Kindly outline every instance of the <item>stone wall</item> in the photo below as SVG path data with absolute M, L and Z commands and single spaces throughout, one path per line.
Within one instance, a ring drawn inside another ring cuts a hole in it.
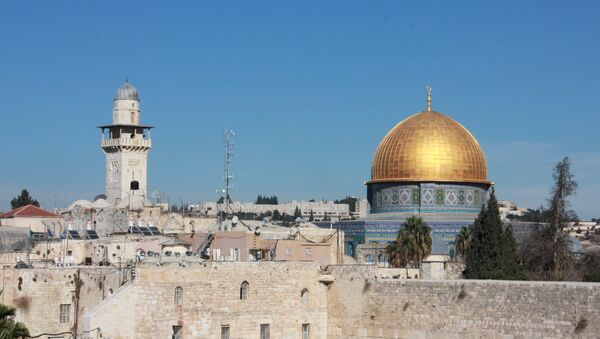
M 369 266 L 330 266 L 326 271 L 314 262 L 198 262 L 166 262 L 159 266 L 145 262 L 137 271 L 137 278 L 91 309 L 81 319 L 84 330 L 100 329 L 103 338 L 170 338 L 174 326 L 181 326 L 184 338 L 219 338 L 223 324 L 230 326 L 230 338 L 259 338 L 261 324 L 269 324 L 271 338 L 301 338 L 302 324 L 310 324 L 311 338 L 561 338 L 569 337 L 597 338 L 600 331 L 600 283 L 531 282 L 448 280 L 440 281 L 407 279 L 395 279 L 399 274 L 389 274 L 390 270 Z M 250 286 L 247 300 L 240 300 L 240 283 L 247 280 Z M 183 289 L 182 305 L 175 305 L 174 296 L 177 286 Z M 300 299 L 303 288 L 309 292 L 307 302 Z
M 348 266 L 336 266 L 329 269 L 335 280 L 328 293 L 328 338 L 543 338 L 561 338 L 570 337 L 597 338 L 600 334 L 600 283 L 483 281 L 465 280 L 430 281 L 420 280 L 375 279 L 376 273 L 374 267 Z
M 16 320 L 24 323 L 29 329 L 31 335 L 37 335 L 43 333 L 56 333 L 74 331 L 76 326 L 77 320 L 81 318 L 82 314 L 99 303 L 118 289 L 119 273 L 115 268 L 57 268 L 35 269 L 15 269 L 11 267 L 2 269 L 2 284 L 3 292 L 1 298 L 2 302 L 16 308 Z M 60 304 L 69 305 L 70 311 L 68 321 L 60 322 Z
M 210 262 L 190 261 L 183 267 L 175 262 L 159 265 L 146 263 L 137 268 L 137 279 L 87 313 L 83 320 L 85 329 L 101 328 L 103 338 L 169 338 L 173 333 L 173 326 L 181 326 L 183 338 L 220 338 L 221 326 L 230 326 L 230 338 L 259 338 L 261 324 L 269 324 L 271 338 L 301 338 L 302 324 L 310 324 L 311 338 L 325 338 L 327 334 L 327 286 L 319 282 L 321 274 L 320 264 L 312 262 L 293 263 L 273 262 Z M 240 286 L 243 281 L 249 282 L 248 300 L 240 300 Z M 174 294 L 177 287 L 183 288 L 182 305 L 175 305 Z M 301 292 L 305 289 L 309 292 L 305 301 L 301 301 Z

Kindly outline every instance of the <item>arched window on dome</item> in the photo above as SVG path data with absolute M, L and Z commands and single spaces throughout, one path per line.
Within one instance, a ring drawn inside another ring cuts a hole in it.
M 177 305 L 181 305 L 183 300 L 183 291 L 182 287 L 178 286 L 175 288 L 174 297 L 174 304 Z
M 304 304 L 308 303 L 309 293 L 307 289 L 306 288 L 301 291 L 301 295 L 300 300 L 302 304 Z
M 247 300 L 248 298 L 249 284 L 247 281 L 243 281 L 241 284 L 240 289 L 240 299 L 243 300 Z

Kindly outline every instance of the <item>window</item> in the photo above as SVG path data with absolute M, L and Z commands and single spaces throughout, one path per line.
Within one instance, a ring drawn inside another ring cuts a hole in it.
M 269 339 L 270 337 L 270 325 L 268 324 L 261 324 L 260 327 L 260 339 Z
M 312 255 L 313 250 L 311 249 L 313 248 L 309 247 L 307 248 L 306 249 L 306 255 Z
M 240 288 L 240 299 L 243 300 L 247 300 L 248 298 L 248 294 L 249 284 L 247 281 L 243 281 Z
M 172 326 L 173 331 L 172 338 L 173 339 L 182 339 L 182 326 Z
M 70 309 L 71 305 L 69 304 L 61 304 L 60 307 L 60 323 L 69 323 L 70 321 Z
M 308 301 L 309 293 L 308 295 L 308 291 L 306 288 L 301 291 L 301 299 L 300 297 L 301 303 L 306 304 Z
M 222 325 L 221 328 L 221 339 L 229 339 L 230 337 L 230 329 L 229 325 Z
M 302 324 L 302 339 L 308 339 L 310 336 L 310 324 Z
M 174 299 L 175 306 L 176 305 L 181 305 L 182 303 L 183 293 L 183 289 L 179 286 L 175 288 Z

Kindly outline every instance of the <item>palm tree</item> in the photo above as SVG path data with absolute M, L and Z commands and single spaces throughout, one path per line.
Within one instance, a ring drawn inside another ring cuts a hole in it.
M 28 329 L 21 322 L 16 322 L 12 319 L 15 315 L 15 308 L 7 305 L 0 304 L 0 338 L 3 339 L 24 338 L 30 336 Z
M 430 235 L 431 229 L 422 219 L 413 216 L 406 220 L 398 234 L 396 241 L 390 244 L 386 247 L 386 251 L 390 259 L 390 264 L 395 267 L 401 267 L 412 261 L 416 268 L 420 268 L 423 259 L 431 253 L 432 240 Z
M 420 269 L 422 261 L 431 253 L 432 242 L 431 233 L 431 228 L 420 218 L 414 216 L 407 219 L 404 225 L 404 229 L 407 234 L 408 239 L 410 239 L 412 243 L 410 247 L 410 256 L 416 267 Z
M 469 249 L 474 229 L 474 227 L 471 223 L 469 226 L 462 228 L 460 233 L 456 235 L 455 242 L 455 247 L 457 255 L 462 258 L 466 258 L 467 253 Z

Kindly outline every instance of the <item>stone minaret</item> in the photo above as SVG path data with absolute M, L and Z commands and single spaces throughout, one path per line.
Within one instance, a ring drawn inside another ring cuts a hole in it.
M 147 200 L 147 157 L 151 146 L 150 131 L 152 127 L 140 124 L 140 101 L 137 91 L 127 80 L 118 90 L 114 100 L 112 124 L 98 127 L 102 130 L 102 138 L 101 147 L 106 156 L 105 183 L 105 190 L 108 202 L 124 206 L 137 206 L 144 205 Z

